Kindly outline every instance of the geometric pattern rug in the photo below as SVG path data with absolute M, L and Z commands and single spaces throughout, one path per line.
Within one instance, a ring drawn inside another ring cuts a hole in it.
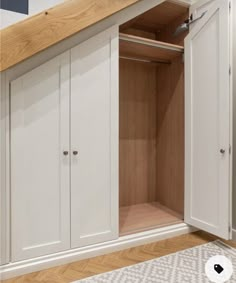
M 218 240 L 213 242 L 212 242 L 165 256 L 133 265 L 84 279 L 75 282 L 78 283 L 208 283 L 213 282 L 208 279 L 205 273 L 205 265 L 209 258 L 218 255 L 226 256 L 232 263 L 234 272 L 231 278 L 227 283 L 236 283 L 236 249 L 233 248 L 226 245 Z

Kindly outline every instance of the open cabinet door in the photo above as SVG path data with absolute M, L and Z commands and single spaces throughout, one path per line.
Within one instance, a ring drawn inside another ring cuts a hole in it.
M 191 30 L 185 41 L 185 111 L 186 115 L 185 126 L 186 133 L 185 142 L 186 149 L 185 154 L 185 222 L 198 228 L 223 238 L 227 239 L 231 238 L 231 216 L 232 212 L 231 205 L 232 196 L 231 167 L 231 119 L 232 115 L 231 111 L 230 54 L 230 11 L 229 0 L 217 0 L 206 13 Z

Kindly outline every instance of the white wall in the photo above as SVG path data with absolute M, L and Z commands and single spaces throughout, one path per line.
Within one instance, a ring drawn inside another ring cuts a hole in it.
M 235 230 L 236 228 L 236 4 L 234 0 L 232 1 L 233 9 L 233 96 L 234 102 L 233 100 L 234 108 L 233 114 L 234 116 L 234 124 L 233 143 L 233 153 L 234 157 L 233 176 L 233 222 L 233 226 Z
M 2 29 L 22 20 L 28 17 L 38 13 L 44 10 L 61 3 L 65 1 L 66 0 L 29 0 L 29 15 L 26 15 L 1 9 L 0 12 L 0 29 Z

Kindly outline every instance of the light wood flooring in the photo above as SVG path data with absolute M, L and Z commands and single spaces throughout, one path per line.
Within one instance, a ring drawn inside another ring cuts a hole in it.
M 120 218 L 119 216 L 120 224 L 120 235 L 125 235 L 133 233 L 152 229 L 172 224 L 175 224 L 183 222 L 183 217 L 170 209 L 162 205 L 157 202 L 150 203 L 146 203 L 123 207 L 120 208 Z
M 213 241 L 217 238 L 203 232 L 195 232 L 197 233 L 188 234 L 165 240 L 117 252 L 102 256 L 80 261 L 65 265 L 34 273 L 8 280 L 3 281 L 3 283 L 68 283 L 87 277 L 138 263 L 149 260 L 192 247 Z M 226 243 L 236 248 L 236 242 L 228 241 Z

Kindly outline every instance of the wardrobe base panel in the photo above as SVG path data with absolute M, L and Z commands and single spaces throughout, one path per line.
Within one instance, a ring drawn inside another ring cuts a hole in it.
M 120 236 L 131 234 L 139 232 L 145 231 L 170 225 L 181 223 L 183 222 L 183 216 L 164 206 L 157 202 L 153 202 L 149 203 L 146 203 L 128 206 L 124 207 L 120 207 L 120 215 L 119 219 L 120 229 Z

